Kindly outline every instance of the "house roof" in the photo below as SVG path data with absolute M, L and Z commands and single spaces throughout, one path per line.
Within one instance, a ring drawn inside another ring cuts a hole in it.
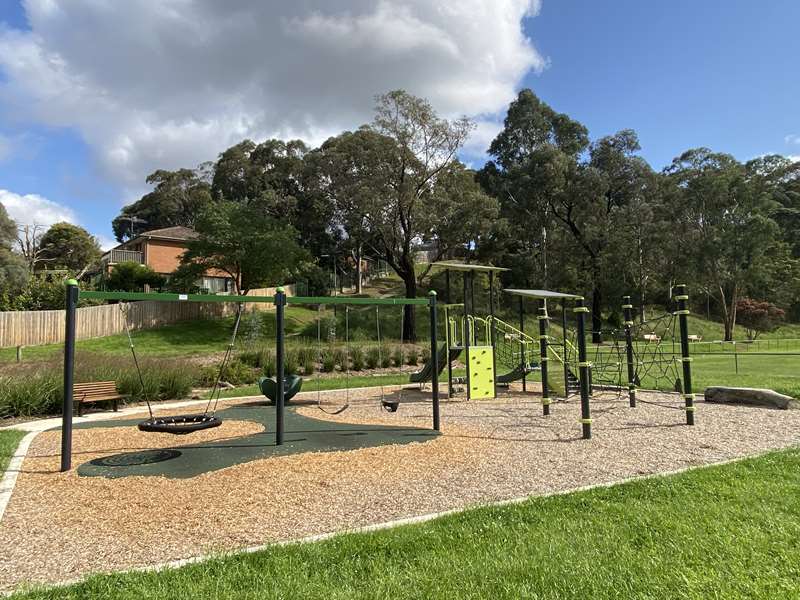
M 190 228 L 182 226 L 175 226 L 171 227 L 148 231 L 140 234 L 136 237 L 163 239 L 184 241 L 189 240 L 196 239 L 198 236 L 197 232 Z
M 126 241 L 118 245 L 113 249 L 125 249 L 134 243 L 139 240 L 156 239 L 181 242 L 196 239 L 198 236 L 197 232 L 190 228 L 182 226 L 171 227 L 143 232 L 139 234 L 134 238 Z

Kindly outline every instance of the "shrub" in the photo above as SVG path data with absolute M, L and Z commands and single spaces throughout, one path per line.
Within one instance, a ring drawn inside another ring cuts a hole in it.
M 303 364 L 303 369 L 304 375 L 309 376 L 313 374 L 316 368 L 316 361 L 307 358 Z
M 391 355 L 389 351 L 386 351 L 381 353 L 381 357 L 380 358 L 381 362 L 380 366 L 383 368 L 387 368 L 391 366 Z
M 402 346 L 397 346 L 393 348 L 392 355 L 392 361 L 395 367 L 400 367 L 403 365 L 404 356 L 404 352 Z
M 238 357 L 231 360 L 226 366 L 224 371 L 221 376 L 222 381 L 235 385 L 255 383 L 258 377 L 258 371 L 248 364 L 242 361 Z M 211 364 L 203 367 L 199 378 L 201 383 L 205 386 L 209 387 L 213 386 L 216 378 L 219 374 L 219 364 Z
M 27 417 L 46 414 L 52 414 L 58 412 L 63 399 L 61 377 L 58 372 L 43 372 L 31 376 L 17 377 L 5 376 L 0 378 L 0 418 L 23 416 Z
M 410 366 L 415 366 L 418 364 L 419 358 L 418 348 L 415 346 L 410 346 L 406 353 L 406 364 Z
M 350 357 L 352 364 L 352 368 L 356 371 L 360 371 L 364 369 L 364 353 L 363 349 L 359 346 L 353 346 L 350 351 Z
M 275 360 L 274 356 L 270 353 L 265 362 L 263 363 L 262 368 L 263 375 L 267 377 L 275 377 L 276 373 L 276 367 Z
M 335 371 L 336 361 L 333 350 L 325 350 L 322 355 L 322 368 L 323 372 L 329 373 Z
M 366 365 L 368 369 L 377 369 L 380 365 L 381 354 L 380 349 L 376 347 L 371 347 L 373 348 L 369 348 L 366 354 Z
M 340 348 L 334 349 L 334 358 L 335 364 L 339 365 L 341 370 L 344 371 L 348 370 L 349 364 L 349 360 L 347 354 L 345 350 Z
M 133 402 L 143 401 L 145 396 L 152 402 L 188 397 L 196 378 L 202 374 L 190 363 L 183 361 L 147 360 L 140 362 L 144 392 L 137 372 L 129 360 L 119 357 L 81 353 L 76 359 L 75 382 L 80 383 L 95 381 L 114 380 L 120 393 Z M 32 364 L 27 368 L 15 368 L 13 372 L 0 375 L 0 418 L 24 416 L 36 416 L 59 413 L 63 400 L 63 380 L 62 365 L 54 362 Z
M 285 360 L 284 369 L 285 375 L 293 375 L 299 373 L 300 363 L 298 359 L 298 354 L 295 350 L 290 350 L 285 353 Z
M 421 357 L 423 364 L 427 364 L 430 360 L 431 355 L 430 350 L 430 349 L 426 347 L 422 349 L 421 353 Z

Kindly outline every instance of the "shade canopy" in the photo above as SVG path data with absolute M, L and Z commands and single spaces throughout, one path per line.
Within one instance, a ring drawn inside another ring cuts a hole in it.
M 445 262 L 434 262 L 431 266 L 447 270 L 464 271 L 493 272 L 500 272 L 507 271 L 510 269 L 488 265 L 484 265 L 443 261 Z
M 582 298 L 582 296 L 546 290 L 528 289 L 504 289 L 503 292 L 513 295 L 535 299 L 577 299 Z

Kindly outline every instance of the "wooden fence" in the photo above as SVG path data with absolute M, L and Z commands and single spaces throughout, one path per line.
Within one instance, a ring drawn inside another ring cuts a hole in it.
M 65 330 L 65 310 L 47 310 L 43 311 L 20 311 L 0 312 L 0 347 L 30 346 L 55 343 L 63 343 Z M 235 314 L 235 305 L 222 303 L 169 302 L 144 301 L 126 303 L 128 324 L 131 330 L 154 328 L 176 322 L 210 318 L 218 318 Z M 78 340 L 102 337 L 125 332 L 125 315 L 117 304 L 77 308 L 76 334 Z M 274 305 L 266 303 L 245 304 L 246 310 L 274 310 Z M 275 287 L 250 290 L 249 296 L 270 296 L 274 294 Z M 293 295 L 293 286 L 286 286 L 287 295 Z

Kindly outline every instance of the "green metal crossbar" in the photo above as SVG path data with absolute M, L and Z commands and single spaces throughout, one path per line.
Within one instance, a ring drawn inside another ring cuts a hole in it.
M 131 301 L 194 302 L 239 303 L 275 303 L 275 296 L 251 296 L 167 293 L 151 292 L 129 292 L 79 291 L 79 297 L 85 299 Z M 427 298 L 360 298 L 338 297 L 287 297 L 287 304 L 322 304 L 345 305 L 413 305 L 427 306 L 431 301 Z
M 206 302 L 229 303 L 274 303 L 274 296 L 239 296 L 233 295 L 229 296 L 206 294 L 186 294 L 170 293 L 118 292 L 86 291 L 80 290 L 79 298 L 105 300 L 136 301 L 145 300 L 173 302 Z
M 430 305 L 430 298 L 361 298 L 339 297 L 335 296 L 327 297 L 312 297 L 290 296 L 286 298 L 288 304 L 316 304 L 361 305 L 415 305 L 426 306 Z

